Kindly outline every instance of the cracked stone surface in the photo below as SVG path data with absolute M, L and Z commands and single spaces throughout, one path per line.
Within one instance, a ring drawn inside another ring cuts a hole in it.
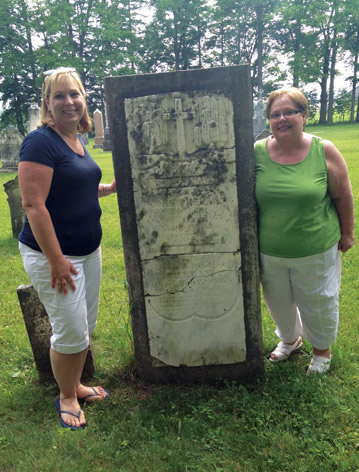
M 150 351 L 154 365 L 189 366 L 228 364 L 245 361 L 246 350 L 241 277 L 241 262 L 232 103 L 223 93 L 177 93 L 126 99 L 125 104 L 135 204 L 144 287 Z

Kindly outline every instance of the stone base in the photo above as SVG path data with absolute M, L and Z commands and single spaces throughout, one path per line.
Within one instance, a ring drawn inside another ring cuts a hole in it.
M 112 150 L 111 146 L 111 142 L 106 140 L 105 140 L 103 144 L 103 151 L 106 152 L 111 152 Z
M 0 169 L 0 173 L 13 173 L 18 171 L 18 167 L 17 166 L 15 167 L 1 167 Z

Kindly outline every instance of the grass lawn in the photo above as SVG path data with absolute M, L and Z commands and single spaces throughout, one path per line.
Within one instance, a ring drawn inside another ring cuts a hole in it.
M 103 278 L 99 321 L 93 340 L 96 363 L 96 383 L 104 386 L 112 392 L 109 400 L 85 407 L 88 426 L 85 430 L 74 432 L 61 428 L 54 404 L 58 394 L 56 386 L 39 384 L 30 346 L 16 294 L 17 286 L 28 282 L 11 228 L 10 215 L 5 192 L 0 191 L 0 472 L 86 472 L 114 471 L 119 472 L 273 472 L 293 470 L 297 472 L 359 471 L 359 354 L 358 343 L 359 321 L 359 253 L 358 244 L 342 257 L 341 319 L 338 338 L 333 349 L 332 369 L 326 376 L 305 376 L 310 357 L 310 346 L 305 341 L 302 353 L 294 356 L 289 362 L 276 365 L 266 364 L 264 378 L 246 386 L 230 383 L 218 387 L 205 385 L 185 386 L 157 386 L 144 384 L 133 376 L 133 351 L 125 279 L 125 272 L 116 195 L 100 199 L 103 212 Z M 341 151 L 347 162 L 352 182 L 358 222 L 359 162 L 359 125 L 309 126 L 307 131 L 332 140 Z M 264 305 L 262 305 L 264 349 L 267 353 L 276 345 L 274 326 Z M 103 170 L 103 182 L 110 183 L 113 174 L 111 154 L 92 149 L 91 140 L 89 149 Z M 1 185 L 16 174 L 0 174 Z

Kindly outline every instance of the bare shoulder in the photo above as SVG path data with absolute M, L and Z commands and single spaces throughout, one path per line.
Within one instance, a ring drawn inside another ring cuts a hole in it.
M 324 150 L 326 155 L 338 154 L 341 155 L 339 150 L 336 147 L 330 140 L 324 139 L 323 140 Z

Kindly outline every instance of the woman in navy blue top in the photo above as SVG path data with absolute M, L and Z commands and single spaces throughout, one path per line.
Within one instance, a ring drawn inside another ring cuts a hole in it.
M 107 398 L 109 394 L 105 388 L 84 386 L 80 381 L 89 345 L 89 338 L 96 324 L 97 319 L 101 273 L 101 250 L 100 245 L 102 233 L 100 222 L 101 212 L 98 198 L 116 192 L 115 180 L 110 184 L 100 184 L 102 175 L 99 167 L 91 157 L 78 134 L 90 131 L 91 123 L 87 110 L 85 90 L 75 69 L 61 68 L 44 74 L 42 93 L 41 127 L 27 135 L 20 149 L 19 180 L 23 203 L 27 216 L 19 238 L 19 246 L 26 271 L 48 313 L 52 328 L 50 355 L 53 372 L 60 389 L 60 398 L 55 401 L 62 426 L 73 429 L 83 428 L 87 423 L 78 401 L 91 402 Z

